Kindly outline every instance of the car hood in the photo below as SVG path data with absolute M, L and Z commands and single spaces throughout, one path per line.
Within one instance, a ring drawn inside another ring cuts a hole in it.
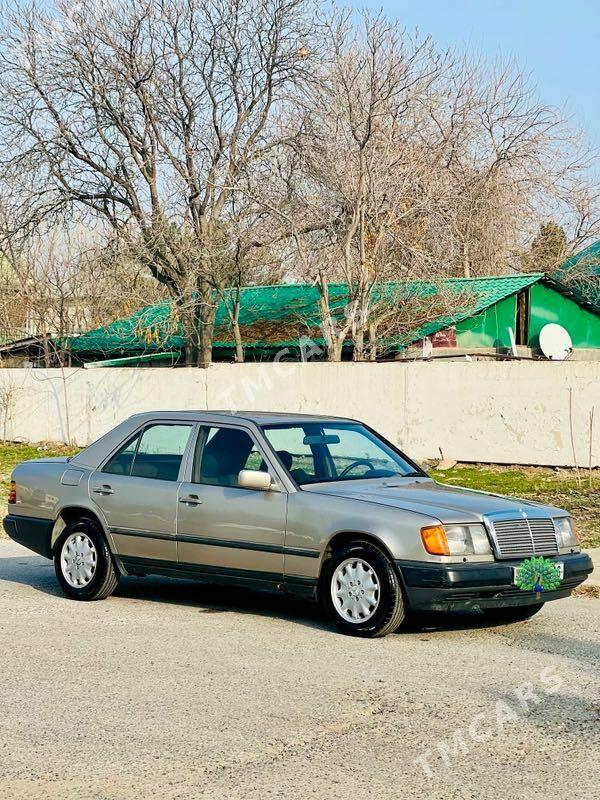
M 567 513 L 558 509 L 521 499 L 502 496 L 440 484 L 428 478 L 414 478 L 413 477 L 376 480 L 356 480 L 333 483 L 323 483 L 304 486 L 304 490 L 388 506 L 436 518 L 445 523 L 481 521 L 484 515 L 503 512 L 514 512 L 518 516 L 521 510 L 526 512 L 528 508 L 545 509 L 549 515 Z

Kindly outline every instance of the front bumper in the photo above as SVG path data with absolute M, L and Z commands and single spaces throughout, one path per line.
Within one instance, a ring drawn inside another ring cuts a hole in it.
M 448 564 L 402 561 L 395 562 L 402 579 L 410 609 L 440 611 L 530 605 L 567 597 L 575 587 L 582 583 L 593 570 L 591 558 L 585 552 L 554 556 L 550 560 L 564 563 L 564 576 L 560 588 L 555 591 L 542 593 L 539 599 L 534 592 L 524 592 L 513 584 L 513 569 L 523 561 L 481 562 Z

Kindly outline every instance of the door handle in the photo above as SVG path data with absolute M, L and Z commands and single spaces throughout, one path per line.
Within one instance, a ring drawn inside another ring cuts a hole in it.
M 179 503 L 194 506 L 200 505 L 203 501 L 195 494 L 191 494 L 186 496 L 179 498 Z
M 114 493 L 113 488 L 109 485 L 106 484 L 102 485 L 93 487 L 92 492 L 103 495 L 109 495 Z

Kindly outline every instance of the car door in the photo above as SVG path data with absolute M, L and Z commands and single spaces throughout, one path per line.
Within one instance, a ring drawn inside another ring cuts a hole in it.
M 282 486 L 276 485 L 272 491 L 262 491 L 240 488 L 237 482 L 240 469 L 252 469 L 275 472 L 269 456 L 248 429 L 233 425 L 207 425 L 200 428 L 189 470 L 188 481 L 180 483 L 177 510 L 178 559 L 180 568 L 209 575 L 228 576 L 242 582 L 259 582 L 280 583 L 283 577 L 287 494 Z
M 174 567 L 177 559 L 176 532 L 176 515 L 178 490 L 181 466 L 194 426 L 186 423 L 157 421 L 148 424 L 138 431 L 108 459 L 104 465 L 90 476 L 89 488 L 90 496 L 102 513 L 112 536 L 116 552 L 126 566 L 149 566 L 153 561 L 168 562 Z

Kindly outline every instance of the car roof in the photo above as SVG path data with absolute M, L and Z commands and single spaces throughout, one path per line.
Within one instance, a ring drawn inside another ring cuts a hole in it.
M 295 423 L 300 424 L 304 422 L 334 422 L 345 421 L 352 422 L 357 421 L 350 418 L 327 415 L 320 415 L 280 412 L 209 410 L 205 411 L 199 410 L 157 410 L 133 415 L 130 419 L 140 420 L 145 419 L 149 420 L 162 419 L 188 419 L 192 421 L 198 421 L 221 422 L 235 420 L 249 421 L 258 425 Z
M 220 411 L 182 410 L 157 410 L 135 414 L 122 422 L 70 459 L 73 464 L 95 469 L 136 430 L 148 423 L 158 421 L 180 421 L 218 424 L 237 420 L 258 425 L 277 424 L 299 424 L 309 421 L 328 422 L 332 423 L 341 421 L 352 422 L 356 421 L 341 417 L 292 413 L 252 411 L 248 412 L 219 410 Z

